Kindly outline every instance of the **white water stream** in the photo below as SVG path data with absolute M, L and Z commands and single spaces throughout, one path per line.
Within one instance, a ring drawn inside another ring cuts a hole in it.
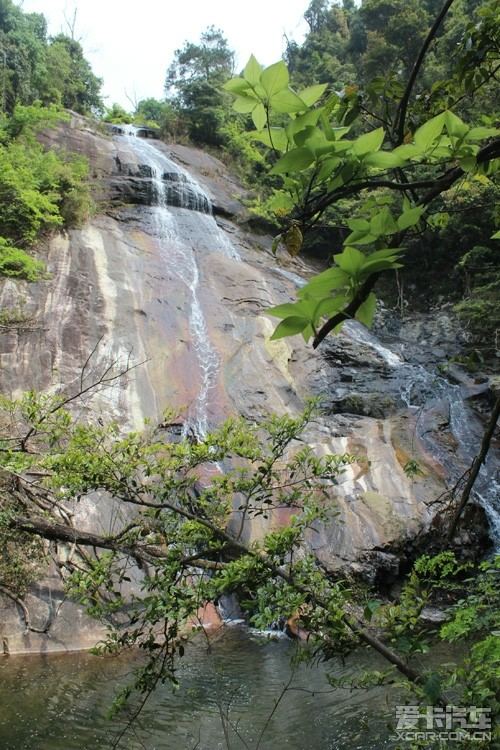
M 464 398 L 461 386 L 452 383 L 435 371 L 430 370 L 421 365 L 405 361 L 402 356 L 383 345 L 378 338 L 359 323 L 350 321 L 344 325 L 350 337 L 368 346 L 378 353 L 388 366 L 396 371 L 400 384 L 400 394 L 403 402 L 410 410 L 421 413 L 417 419 L 417 429 L 419 436 L 448 471 L 451 487 L 463 472 L 462 465 L 469 466 L 479 451 L 482 427 L 478 424 L 478 420 Z M 496 551 L 500 551 L 500 469 L 497 456 L 490 452 L 479 473 L 473 492 L 484 508 L 489 522 L 492 540 Z M 441 401 L 449 411 L 449 429 L 457 443 L 457 453 L 450 456 L 423 426 L 425 421 L 419 417 Z
M 209 431 L 209 416 L 210 396 L 216 385 L 220 366 L 220 357 L 210 341 L 209 333 L 200 298 L 200 277 L 197 259 L 197 248 L 178 220 L 179 210 L 188 210 L 196 213 L 197 233 L 211 238 L 217 251 L 238 260 L 238 253 L 224 232 L 218 227 L 212 214 L 210 200 L 199 184 L 184 170 L 148 141 L 135 135 L 136 129 L 132 126 L 127 126 L 127 138 L 140 163 L 149 166 L 154 190 L 154 231 L 161 245 L 166 250 L 165 257 L 169 267 L 189 291 L 190 300 L 189 323 L 192 344 L 195 350 L 200 373 L 199 389 L 195 403 L 191 405 L 184 427 L 184 434 L 191 432 L 202 440 Z

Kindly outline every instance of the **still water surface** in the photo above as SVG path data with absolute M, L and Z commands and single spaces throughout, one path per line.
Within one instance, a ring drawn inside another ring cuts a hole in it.
M 377 750 L 391 747 L 389 722 L 393 719 L 395 698 L 380 688 L 368 691 L 331 689 L 326 679 L 327 671 L 347 679 L 361 669 L 381 667 L 370 654 L 363 651 L 345 662 L 335 661 L 313 667 L 301 666 L 295 669 L 291 689 L 286 692 L 273 715 L 269 716 L 291 674 L 290 659 L 297 646 L 287 639 L 272 641 L 239 628 L 229 628 L 214 641 L 210 653 L 203 638 L 188 649 L 179 671 L 180 689 L 174 694 L 169 685 L 162 686 L 147 704 L 134 728 L 118 746 L 124 750 L 227 750 L 221 719 L 221 712 L 229 718 L 229 750 Z M 133 666 L 122 658 L 105 658 L 80 653 L 50 657 L 8 657 L 0 660 L 0 750 L 110 750 L 116 737 L 117 721 L 111 722 L 105 716 L 116 689 L 125 684 Z

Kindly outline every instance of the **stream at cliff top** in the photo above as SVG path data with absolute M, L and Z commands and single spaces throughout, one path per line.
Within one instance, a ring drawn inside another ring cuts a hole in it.
M 118 747 L 125 750 L 226 750 L 219 709 L 219 704 L 242 738 L 230 729 L 230 750 L 256 750 L 260 733 L 291 674 L 290 659 L 297 646 L 288 639 L 273 641 L 251 635 L 234 626 L 215 639 L 210 654 L 202 637 L 188 649 L 179 669 L 180 690 L 174 694 L 168 684 L 159 688 L 147 704 L 136 725 Z M 132 668 L 129 658 L 102 658 L 79 653 L 47 658 L 36 656 L 6 658 L 0 661 L 0 747 L 4 750 L 109 750 L 116 732 L 124 725 L 117 719 L 110 723 L 105 717 L 116 690 L 125 684 Z M 327 671 L 347 681 L 361 669 L 379 669 L 383 666 L 377 658 L 365 651 L 361 651 L 342 662 L 336 658 L 326 665 L 300 666 L 294 672 L 292 687 L 283 697 L 264 734 L 258 750 L 372 750 L 391 747 L 390 736 L 397 698 L 386 689 L 376 688 L 366 690 L 331 689 L 325 677 Z

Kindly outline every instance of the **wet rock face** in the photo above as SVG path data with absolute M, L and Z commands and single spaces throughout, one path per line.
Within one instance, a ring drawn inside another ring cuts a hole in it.
M 365 335 L 360 328 L 348 328 L 315 354 L 298 339 L 270 341 L 274 324 L 265 312 L 267 307 L 293 299 L 298 276 L 311 272 L 300 261 L 279 266 L 270 253 L 270 239 L 248 233 L 247 212 L 236 199 L 245 193 L 219 161 L 195 149 L 158 143 L 157 147 L 173 166 L 156 172 L 145 150 L 126 137 L 100 135 L 80 117 L 71 122 L 46 135 L 47 145 L 60 145 L 88 156 L 103 212 L 80 229 L 52 237 L 42 249 L 51 277 L 35 284 L 3 282 L 0 291 L 0 306 L 14 306 L 22 294 L 25 312 L 37 322 L 33 331 L 11 331 L 0 337 L 0 390 L 13 396 L 28 388 L 77 388 L 83 364 L 95 348 L 89 367 L 96 375 L 112 361 L 146 362 L 120 383 L 81 405 L 80 415 L 91 420 L 94 413 L 117 419 L 123 426 L 140 428 L 146 416 L 157 421 L 168 404 L 184 417 L 200 421 L 201 404 L 208 426 L 235 412 L 256 418 L 272 412 L 298 412 L 310 394 L 323 396 L 327 413 L 310 428 L 307 439 L 321 453 L 350 453 L 358 458 L 341 476 L 332 493 L 332 520 L 311 534 L 309 543 L 327 569 L 361 568 L 368 577 L 380 569 L 392 578 L 398 571 L 391 551 L 429 522 L 437 510 L 427 503 L 442 493 L 444 474 L 415 435 L 415 417 L 406 410 L 398 368 L 403 360 Z M 49 600 L 62 603 L 47 633 L 26 633 L 20 608 L 2 597 L 0 631 L 11 652 L 87 647 L 97 627 L 72 603 L 63 601 L 62 585 L 54 570 L 30 600 L 38 624 L 45 620 Z M 102 504 L 90 498 L 80 524 L 106 531 L 113 515 L 102 515 Z M 257 538 L 269 528 L 257 519 L 247 526 L 247 538 Z M 403 468 L 410 458 L 417 459 L 424 472 L 410 479 Z M 158 191 L 168 199 L 169 210 L 158 211 Z M 216 219 L 204 210 L 206 195 L 217 209 Z M 278 513 L 269 522 L 276 525 L 288 522 L 287 515 Z M 200 351 L 200 334 L 209 347 Z

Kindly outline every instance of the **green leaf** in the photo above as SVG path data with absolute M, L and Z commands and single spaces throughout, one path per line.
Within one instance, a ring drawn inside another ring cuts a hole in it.
M 445 122 L 446 128 L 450 136 L 459 138 L 463 138 L 467 134 L 469 127 L 456 115 L 448 109 L 445 113 Z
M 347 221 L 347 225 L 352 231 L 361 232 L 368 232 L 370 229 L 370 223 L 365 219 L 358 218 L 354 218 Z
M 255 98 L 251 98 L 250 96 L 238 96 L 235 100 L 233 104 L 233 109 L 238 112 L 243 114 L 247 114 L 253 111 L 253 109 L 257 106 L 258 102 Z
M 287 303 L 270 308 L 266 312 L 275 317 L 284 318 L 297 317 L 306 318 L 310 320 L 318 301 L 307 296 L 294 303 Z
M 284 128 L 272 127 L 271 128 L 258 131 L 252 131 L 248 134 L 252 139 L 260 142 L 269 147 L 281 152 L 286 152 L 289 142 Z
M 243 74 L 244 77 L 250 84 L 254 86 L 259 83 L 262 71 L 262 67 L 252 53 L 245 67 Z
M 378 238 L 383 235 L 392 234 L 398 230 L 398 226 L 394 220 L 388 207 L 385 206 L 370 220 L 370 233 Z
M 397 225 L 400 230 L 404 230 L 417 224 L 425 210 L 425 207 L 418 206 L 407 210 L 403 212 L 397 220 Z
M 349 275 L 344 271 L 337 267 L 332 267 L 313 277 L 298 293 L 300 297 L 309 296 L 317 299 L 325 297 L 328 293 L 335 289 L 339 289 L 345 287 L 349 280 Z
M 362 135 L 354 141 L 352 148 L 353 153 L 359 156 L 363 156 L 371 152 L 378 151 L 381 147 L 385 137 L 385 131 L 381 126 L 380 128 Z
M 360 251 L 353 247 L 346 247 L 341 254 L 334 255 L 334 259 L 337 265 L 344 271 L 351 276 L 355 276 L 361 269 L 367 257 Z
M 352 233 L 345 239 L 345 243 L 351 245 L 367 245 L 373 243 L 378 237 L 370 232 L 357 231 Z
M 406 161 L 402 154 L 393 152 L 381 151 L 374 153 L 368 153 L 363 160 L 366 165 L 377 168 L 388 169 L 403 166 Z
M 419 128 L 417 130 L 414 135 L 414 141 L 417 147 L 423 151 L 427 151 L 441 134 L 445 123 L 445 113 L 441 113 L 425 123 Z
M 305 104 L 310 107 L 318 101 L 323 94 L 327 87 L 327 84 L 318 84 L 305 88 L 298 92 L 298 95 Z
M 320 182 L 331 178 L 334 172 L 338 165 L 342 163 L 340 158 L 336 157 L 332 157 L 327 159 L 323 162 L 320 170 L 317 175 L 316 182 Z
M 313 153 L 308 148 L 302 147 L 290 151 L 283 156 L 278 161 L 270 171 L 271 174 L 280 174 L 294 172 L 298 172 L 310 166 L 313 162 L 315 158 Z
M 276 328 L 271 336 L 271 340 L 276 340 L 285 337 L 294 335 L 302 332 L 306 327 L 310 325 L 310 321 L 309 319 L 296 316 L 292 316 L 283 320 Z
M 321 110 L 316 109 L 297 116 L 287 125 L 287 131 L 291 139 L 296 133 L 297 133 L 306 128 L 310 127 L 314 127 L 317 125 Z
M 371 327 L 376 309 L 376 305 L 377 299 L 375 294 L 371 292 L 366 299 L 358 309 L 355 315 L 356 319 L 367 327 Z
M 290 195 L 285 192 L 280 190 L 273 193 L 268 201 L 269 208 L 273 211 L 290 211 L 294 207 L 294 203 Z
M 290 89 L 284 89 L 270 97 L 269 104 L 276 112 L 283 113 L 297 113 L 305 110 L 306 106 L 299 96 Z
M 363 277 L 367 277 L 375 273 L 386 270 L 393 269 L 401 268 L 404 266 L 402 264 L 397 262 L 397 258 L 396 257 L 390 258 L 374 260 L 370 259 L 364 265 L 361 271 Z
M 405 161 L 422 155 L 422 150 L 413 144 L 403 144 L 392 151 L 391 153 L 401 158 Z
M 235 77 L 226 82 L 223 86 L 224 89 L 230 92 L 234 93 L 245 94 L 249 88 L 249 83 L 244 79 L 239 77 Z
M 286 65 L 282 60 L 264 69 L 260 77 L 260 82 L 266 92 L 267 96 L 271 98 L 280 91 L 288 86 L 289 80 L 288 70 Z
M 297 308 L 296 303 L 287 303 L 266 309 L 266 313 L 275 317 L 282 318 L 286 318 L 297 314 Z
M 474 172 L 477 167 L 477 159 L 473 156 L 468 156 L 463 158 L 459 162 L 460 166 L 464 171 L 469 172 Z
M 344 308 L 348 301 L 346 297 L 342 295 L 339 295 L 334 297 L 329 296 L 324 298 L 319 301 L 314 312 L 314 320 L 316 321 L 326 316 L 330 316 L 334 313 L 338 312 Z
M 384 248 L 376 251 L 368 256 L 369 261 L 376 260 L 386 258 L 397 257 L 404 251 L 400 248 Z
M 262 103 L 258 103 L 255 107 L 252 112 L 252 119 L 257 130 L 262 130 L 265 126 L 267 122 L 267 118 L 266 111 Z
M 500 230 L 499 230 L 491 236 L 491 239 L 496 239 L 500 240 Z
M 467 141 L 476 140 L 480 140 L 492 137 L 495 137 L 500 134 L 500 130 L 496 128 L 486 127 L 479 127 L 471 128 L 467 134 L 466 139 Z

